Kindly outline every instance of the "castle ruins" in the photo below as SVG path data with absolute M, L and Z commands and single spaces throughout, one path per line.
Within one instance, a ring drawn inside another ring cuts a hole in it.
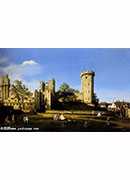
M 47 82 L 40 82 L 40 88 L 37 90 L 35 90 L 34 95 L 30 96 L 25 96 L 25 97 L 21 95 L 20 92 L 16 92 L 14 93 L 11 89 L 11 84 L 8 75 L 6 75 L 0 77 L 0 103 L 1 103 L 6 106 L 11 106 L 15 109 L 20 109 L 26 112 L 27 111 L 31 111 L 31 109 L 35 109 L 36 112 L 42 112 L 47 109 L 48 110 L 54 109 L 53 108 L 53 106 L 55 102 L 55 80 L 50 80 Z M 92 71 L 85 71 L 80 74 L 81 80 L 81 92 L 78 94 L 76 94 L 77 98 L 77 99 L 86 104 L 93 104 L 94 90 L 94 79 L 95 73 Z M 19 96 L 18 97 L 19 93 L 21 96 L 23 98 L 18 98 Z

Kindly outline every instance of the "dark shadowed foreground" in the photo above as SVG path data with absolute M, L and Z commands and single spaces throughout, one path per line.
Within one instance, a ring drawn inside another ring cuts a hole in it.
M 105 114 L 100 117 L 97 116 L 97 114 L 91 114 L 90 112 L 78 111 L 73 112 L 65 111 L 49 111 L 45 113 L 33 114 L 26 114 L 21 111 L 14 111 L 14 110 L 6 108 L 2 110 L 2 113 L 0 113 L 0 131 L 10 131 L 35 132 L 39 131 L 44 132 L 126 132 L 130 131 L 130 120 L 128 119 L 121 119 L 117 116 L 112 115 L 114 114 L 107 115 Z M 58 120 L 60 119 L 55 120 L 54 117 L 56 113 L 64 114 L 65 118 L 64 120 Z

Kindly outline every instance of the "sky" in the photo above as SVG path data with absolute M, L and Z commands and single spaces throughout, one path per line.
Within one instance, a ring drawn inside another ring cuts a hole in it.
M 46 49 L 34 48 L 30 49 L 28 48 L 24 49 L 24 48 L 5 48 L 0 50 L 0 75 L 9 74 L 12 81 L 17 79 L 21 80 L 32 90 L 39 87 L 40 80 L 47 81 L 54 78 L 56 81 L 56 88 L 58 89 L 60 85 L 64 82 L 68 83 L 71 87 L 80 90 L 81 87 L 80 72 L 90 70 L 95 71 L 95 92 L 100 101 L 106 101 L 111 102 L 115 100 L 121 100 L 130 101 L 130 49 L 118 49 L 102 48 L 98 49 L 94 48 L 78 48 L 73 49 L 61 48 L 50 48 Z

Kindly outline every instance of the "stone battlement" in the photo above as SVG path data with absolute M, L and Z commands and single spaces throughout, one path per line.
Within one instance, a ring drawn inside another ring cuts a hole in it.
M 93 71 L 84 71 L 86 72 L 81 72 L 80 76 L 82 79 L 82 76 L 87 75 L 91 75 L 95 76 L 95 72 Z

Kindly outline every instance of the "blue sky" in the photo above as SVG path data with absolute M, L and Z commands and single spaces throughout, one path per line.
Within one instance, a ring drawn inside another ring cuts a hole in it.
M 46 81 L 50 79 L 55 78 L 57 87 L 58 88 L 62 82 L 66 82 L 72 87 L 80 90 L 81 83 L 80 80 L 80 72 L 87 70 L 92 70 L 96 72 L 95 81 L 95 91 L 97 95 L 101 101 L 112 101 L 117 99 L 130 101 L 130 49 L 65 49 L 20 49 L 15 48 L 13 49 L 0 49 L 0 73 L 9 73 L 12 78 L 16 79 L 18 78 L 24 81 L 29 87 L 33 89 L 38 86 L 40 80 Z

